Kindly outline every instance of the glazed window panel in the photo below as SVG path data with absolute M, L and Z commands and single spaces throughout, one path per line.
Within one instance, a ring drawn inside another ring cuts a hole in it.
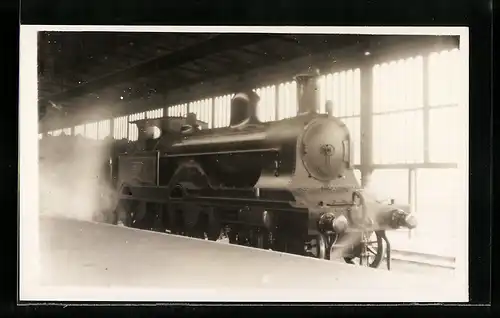
M 71 135 L 71 128 L 65 128 L 61 131 L 66 135 Z
M 419 235 L 426 237 L 452 238 L 457 225 L 457 217 L 463 217 L 464 208 L 461 204 L 464 195 L 461 174 L 460 169 L 418 169 L 416 175 L 416 209 L 415 214 L 419 220 L 419 226 L 416 230 Z
M 39 140 L 43 139 L 43 134 L 38 134 L 38 138 Z
M 52 131 L 52 134 L 50 135 L 55 136 L 60 136 L 62 133 L 62 129 L 60 129 Z
M 98 135 L 98 127 L 97 123 L 88 123 L 90 124 L 85 124 L 85 137 L 91 139 L 97 139 Z
M 75 136 L 80 135 L 80 136 L 84 136 L 85 130 L 85 129 L 84 125 L 78 125 L 74 127 Z
M 123 116 L 114 119 L 114 130 L 113 135 L 115 139 L 126 139 L 128 136 L 127 130 L 128 120 L 127 116 Z
M 429 112 L 429 158 L 431 162 L 436 162 L 457 163 L 459 159 L 461 147 L 467 147 L 467 142 L 458 138 L 460 133 L 459 120 L 459 109 L 457 105 L 453 107 L 450 107 L 433 109 L 431 108 Z
M 259 88 L 254 91 L 259 95 L 260 99 L 259 103 L 257 107 L 257 116 L 261 122 L 275 121 L 276 117 L 276 85 L 271 85 L 273 86 L 268 86 Z
M 373 160 L 375 164 L 416 163 L 423 162 L 423 110 L 409 111 L 401 113 L 396 113 L 379 115 L 375 115 L 373 119 Z
M 409 204 L 409 176 L 408 169 L 377 169 L 373 171 L 365 190 L 374 195 L 379 200 L 383 200 L 394 199 L 396 204 Z
M 168 107 L 168 113 L 167 111 L 168 117 L 186 117 L 188 109 L 188 104 L 178 104 L 180 105 L 176 105 Z
M 128 128 L 128 139 L 132 141 L 134 141 L 138 140 L 139 130 L 138 132 L 138 127 L 134 124 L 129 123 Z M 135 114 L 129 115 L 129 122 L 145 119 L 146 118 L 146 114 L 145 112 L 141 112 Z
M 429 56 L 428 67 L 428 78 L 429 106 L 434 106 L 458 104 L 460 101 L 460 83 L 463 75 L 460 51 L 457 49 L 431 53 Z
M 360 112 L 360 79 L 360 68 L 327 74 L 320 77 L 318 81 L 319 95 L 319 113 L 326 113 L 326 109 L 325 106 L 327 101 L 333 101 L 333 115 L 336 117 L 359 116 Z
M 210 99 L 203 99 L 205 100 L 194 101 L 196 102 L 191 102 L 189 105 L 189 112 L 197 114 L 196 115 L 198 120 L 200 120 L 206 123 L 207 123 L 209 128 L 212 128 L 212 100 Z
M 354 169 L 353 172 L 354 170 L 354 174 L 356 179 L 361 186 L 361 181 L 362 175 L 360 170 L 358 169 Z
M 100 121 L 98 124 L 98 139 L 102 140 L 103 139 L 104 139 L 110 135 L 110 121 L 108 120 L 103 120 L 105 121 Z
M 422 56 L 407 58 L 380 64 L 376 64 L 373 68 L 373 112 L 378 113 L 414 109 L 423 107 L 423 60 Z
M 278 108 L 278 120 L 289 118 L 296 116 L 298 108 L 297 101 L 297 86 L 295 81 L 283 83 L 278 86 L 279 103 Z
M 135 126 L 137 125 L 129 124 L 128 133 L 128 138 L 130 141 L 134 141 L 138 140 L 138 128 Z
M 226 127 L 229 125 L 230 121 L 230 105 L 232 96 L 230 94 L 218 97 L 215 98 L 214 121 L 214 128 Z
M 340 118 L 345 124 L 349 130 L 350 135 L 351 139 L 351 147 L 354 148 L 350 150 L 353 152 L 353 164 L 357 165 L 360 164 L 361 152 L 361 138 L 360 117 L 351 117 L 347 118 Z
M 161 118 L 163 117 L 163 113 L 164 109 L 162 108 L 158 108 L 160 109 L 151 110 L 146 112 L 146 118 L 150 119 Z

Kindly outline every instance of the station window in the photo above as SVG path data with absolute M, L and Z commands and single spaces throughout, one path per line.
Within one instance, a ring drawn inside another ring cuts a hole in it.
M 420 56 L 379 64 L 373 66 L 373 113 L 382 113 L 415 109 L 423 107 L 423 58 Z
M 178 104 L 180 105 L 176 105 L 168 107 L 168 117 L 185 117 L 187 114 L 188 108 L 188 104 Z
M 74 131 L 75 136 L 77 135 L 84 136 L 85 132 L 85 126 L 83 125 L 77 125 L 79 126 L 75 126 Z
M 461 218 L 465 217 L 465 212 L 463 204 L 463 196 L 466 195 L 463 191 L 459 169 L 418 169 L 416 173 L 416 209 L 415 214 L 419 219 L 419 226 L 416 230 L 419 236 L 436 238 L 440 240 L 452 239 L 457 223 L 457 218 Z
M 324 75 L 320 77 L 318 81 L 319 93 L 319 110 L 322 114 L 326 112 L 325 105 L 328 100 L 333 102 L 333 115 L 341 118 L 345 117 L 360 116 L 360 69 L 358 68 Z
M 396 204 L 409 204 L 409 174 L 408 169 L 377 169 L 374 170 L 366 187 L 366 190 L 374 195 L 379 200 L 383 200 L 394 199 Z
M 457 107 L 448 107 L 444 108 L 429 109 L 429 158 L 431 162 L 436 162 L 457 163 L 460 156 L 460 147 L 467 147 L 467 142 L 459 137 L 460 136 L 459 119 L 459 114 L 457 111 Z
M 159 108 L 154 110 L 146 111 L 146 118 L 150 119 L 161 118 L 163 117 L 163 113 L 164 109 L 163 108 Z
M 463 112 L 460 106 L 461 102 L 462 104 L 460 86 L 462 78 L 462 67 L 460 59 L 460 53 L 458 49 L 444 51 L 431 53 L 429 56 L 428 67 L 428 73 L 429 109 L 429 158 L 431 162 L 459 163 L 462 147 L 467 147 L 467 141 L 460 138 L 460 128 Z
M 127 129 L 128 124 L 128 120 L 127 116 L 123 116 L 114 119 L 114 125 L 113 123 L 114 130 L 113 135 L 115 139 L 126 139 L 128 136 L 128 127 Z
M 259 95 L 260 99 L 257 109 L 257 116 L 262 122 L 273 121 L 276 119 L 276 85 L 271 85 L 273 86 L 268 86 L 259 88 L 254 91 Z
M 423 110 L 410 111 L 399 113 L 395 113 L 375 115 L 373 119 L 373 162 L 376 164 L 414 163 L 423 162 L 424 157 L 423 132 Z
M 58 129 L 53 131 L 52 130 L 52 135 L 54 136 L 58 136 L 62 134 L 62 129 Z
M 429 104 L 432 107 L 446 105 L 454 105 L 460 103 L 460 82 L 463 78 L 460 56 L 460 51 L 456 49 L 437 52 L 429 54 L 428 70 L 429 78 L 428 76 Z
M 216 97 L 214 103 L 215 103 L 214 108 L 215 111 L 214 116 L 214 128 L 216 128 L 225 127 L 229 125 L 230 121 L 230 108 L 231 98 L 232 96 L 228 94 L 223 96 Z
M 102 140 L 110 135 L 110 121 L 108 120 L 104 120 L 99 122 L 98 123 L 98 139 Z
M 279 84 L 278 89 L 279 98 L 278 113 L 278 120 L 289 118 L 293 117 L 297 115 L 297 86 L 295 81 L 291 81 L 293 82 L 288 82 Z
M 97 139 L 98 135 L 98 127 L 97 123 L 88 123 L 90 124 L 85 124 L 85 137 L 91 139 Z
M 129 123 L 128 128 L 128 139 L 132 141 L 136 141 L 138 138 L 139 133 L 137 125 Z M 130 115 L 129 116 L 129 122 L 139 120 L 145 119 L 146 115 L 146 113 L 145 112 L 142 112 Z
M 197 114 L 196 115 L 198 120 L 202 121 L 206 123 L 207 123 L 209 128 L 212 128 L 212 99 L 203 99 L 205 100 L 201 100 L 189 103 L 189 112 Z

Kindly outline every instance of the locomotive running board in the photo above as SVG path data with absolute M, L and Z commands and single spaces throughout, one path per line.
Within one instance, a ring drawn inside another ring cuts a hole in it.
M 175 198 L 170 199 L 171 202 L 193 202 L 201 204 L 215 206 L 224 207 L 228 207 L 241 208 L 246 206 L 253 207 L 258 207 L 273 210 L 293 211 L 298 212 L 304 212 L 307 210 L 298 208 L 292 207 L 291 203 L 287 201 L 264 200 L 260 199 L 246 199 L 238 198 L 216 197 L 194 197 L 189 196 L 181 199 Z
M 260 153 L 278 151 L 280 150 L 277 148 L 266 148 L 264 149 L 260 149 L 238 150 L 225 151 L 209 152 L 199 152 L 176 154 L 170 154 L 166 153 L 164 157 L 171 158 L 180 157 L 201 156 L 221 155 L 228 154 L 235 154 L 256 153 Z
M 181 198 L 171 198 L 169 188 L 165 187 L 137 186 L 125 186 L 120 196 L 120 200 L 135 200 L 156 203 L 180 203 L 184 202 L 189 203 L 197 203 L 202 205 L 206 205 L 224 207 L 232 207 L 241 208 L 245 206 L 254 207 L 259 207 L 271 210 L 281 210 L 301 212 L 305 212 L 307 209 L 294 207 L 292 202 L 286 201 L 270 200 L 243 198 L 218 197 L 196 196 L 188 196 Z M 124 192 L 129 192 L 130 194 L 122 193 Z

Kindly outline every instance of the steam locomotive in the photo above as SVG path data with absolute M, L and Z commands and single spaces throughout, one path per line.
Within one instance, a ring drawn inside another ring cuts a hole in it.
M 110 163 L 111 178 L 118 192 L 118 201 L 113 221 L 127 226 L 189 236 L 202 239 L 217 240 L 225 235 L 230 243 L 326 259 L 337 256 L 352 264 L 357 259 L 362 266 L 378 267 L 385 257 L 390 270 L 390 244 L 385 234 L 386 230 L 416 227 L 416 220 L 407 209 L 393 204 L 378 202 L 365 193 L 356 178 L 353 170 L 350 133 L 342 121 L 330 115 L 317 113 L 316 80 L 314 75 L 297 75 L 298 113 L 296 117 L 270 122 L 260 122 L 255 113 L 260 98 L 254 91 L 240 91 L 231 99 L 229 127 L 208 129 L 207 124 L 196 119 L 195 115 L 134 121 L 140 133 L 134 150 L 114 155 Z

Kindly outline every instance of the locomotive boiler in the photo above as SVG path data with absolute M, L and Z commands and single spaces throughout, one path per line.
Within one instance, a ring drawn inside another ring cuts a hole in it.
M 224 234 L 232 243 L 327 259 L 336 255 L 351 263 L 356 257 L 361 264 L 378 268 L 386 252 L 389 267 L 390 246 L 384 231 L 402 227 L 413 228 L 417 223 L 409 212 L 401 207 L 376 201 L 365 193 L 354 175 L 350 133 L 342 121 L 330 115 L 317 113 L 317 83 L 315 75 L 296 76 L 298 105 L 298 116 L 271 122 L 260 122 L 255 113 L 260 98 L 254 91 L 241 91 L 233 96 L 230 109 L 230 123 L 228 127 L 210 129 L 191 114 L 184 118 L 166 118 L 136 121 L 140 134 L 134 151 L 117 155 L 112 162 L 113 179 L 119 192 L 119 202 L 115 213 L 117 222 L 133 227 L 163 231 L 204 239 L 217 240 Z

